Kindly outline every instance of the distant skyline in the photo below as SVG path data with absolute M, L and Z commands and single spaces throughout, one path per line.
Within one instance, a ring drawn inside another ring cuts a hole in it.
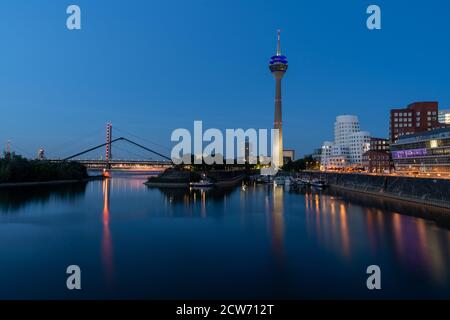
M 378 137 L 389 137 L 389 109 L 402 108 L 415 101 L 439 101 L 439 109 L 450 109 L 450 45 L 448 38 L 450 31 L 450 2 L 442 0 L 416 1 L 282 1 L 137 1 L 54 1 L 50 0 L 22 1 L 9 0 L 0 2 L 0 34 L 2 58 L 0 64 L 0 149 L 8 142 L 35 156 L 39 147 L 45 147 L 48 156 L 66 156 L 83 148 L 103 142 L 107 121 L 113 122 L 113 133 L 117 138 L 121 129 L 147 139 L 147 145 L 163 152 L 171 148 L 170 133 L 177 128 L 193 129 L 193 120 L 202 120 L 206 128 L 273 128 L 274 86 L 268 63 L 276 48 L 276 29 L 282 29 L 282 50 L 289 58 L 289 70 L 283 80 L 283 136 L 285 149 L 295 149 L 298 156 L 310 153 L 324 141 L 333 139 L 333 124 L 337 115 L 345 114 L 358 115 L 362 129 Z M 80 6 L 82 11 L 82 31 L 66 30 L 66 7 L 72 3 Z M 382 30 L 369 31 L 366 27 L 366 7 L 371 4 L 380 5 L 382 12 Z

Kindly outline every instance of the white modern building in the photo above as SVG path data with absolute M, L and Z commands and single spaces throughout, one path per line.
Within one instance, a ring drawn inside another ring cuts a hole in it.
M 336 120 L 334 126 L 334 133 L 335 145 L 344 146 L 349 144 L 349 138 L 351 135 L 360 131 L 359 121 L 357 116 L 347 115 L 336 116 Z
M 450 124 L 450 109 L 445 109 L 447 110 L 440 110 L 438 113 L 438 122 L 441 123 L 446 124 Z
M 343 115 L 337 116 L 334 126 L 334 142 L 325 141 L 322 147 L 321 168 L 325 170 L 333 168 L 343 168 L 349 166 L 357 166 L 362 164 L 363 156 L 362 158 L 363 153 L 369 150 L 370 146 L 370 133 L 366 131 L 361 131 L 358 117 L 353 115 Z
M 370 133 L 366 131 L 360 131 L 350 135 L 348 140 L 349 144 L 349 162 L 352 164 L 362 164 L 362 155 L 370 149 Z
M 332 152 L 333 142 L 327 141 L 325 141 L 322 146 L 321 156 L 320 161 L 321 165 L 321 169 L 325 169 L 329 167 L 330 167 L 330 165 L 329 161 L 332 154 Z

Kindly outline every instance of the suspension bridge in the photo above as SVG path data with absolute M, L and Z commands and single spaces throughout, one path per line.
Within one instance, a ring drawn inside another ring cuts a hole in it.
M 173 165 L 171 158 L 164 154 L 135 141 L 123 136 L 113 139 L 112 132 L 112 124 L 108 122 L 106 129 L 106 140 L 105 142 L 85 149 L 62 158 L 49 158 L 48 160 L 53 162 L 72 161 L 76 161 L 83 164 L 88 168 L 95 169 L 121 169 L 148 170 L 161 171 L 167 169 Z M 112 155 L 113 145 L 118 142 L 124 142 L 146 152 L 150 155 L 160 158 L 160 160 L 150 159 L 132 159 L 115 159 Z M 98 159 L 86 159 L 81 157 L 93 152 L 94 151 L 104 149 L 104 158 Z

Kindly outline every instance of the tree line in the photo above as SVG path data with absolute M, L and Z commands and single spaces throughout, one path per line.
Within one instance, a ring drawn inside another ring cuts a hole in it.
M 13 153 L 9 154 L 5 153 L 3 157 L 0 160 L 0 183 L 29 182 L 39 182 L 57 180 L 81 180 L 88 177 L 86 166 L 76 162 L 52 162 L 45 160 L 35 160 L 27 159 L 19 155 Z

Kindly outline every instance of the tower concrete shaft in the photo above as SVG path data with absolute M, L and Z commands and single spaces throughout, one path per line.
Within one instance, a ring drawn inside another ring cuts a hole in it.
M 282 96 L 281 85 L 282 79 L 288 67 L 287 57 L 281 54 L 280 35 L 280 30 L 278 30 L 277 37 L 277 48 L 276 55 L 271 57 L 269 67 L 271 71 L 274 76 L 276 84 L 275 87 L 275 104 L 274 125 L 274 129 L 278 131 L 278 138 L 275 135 L 272 148 L 272 156 L 275 161 L 275 166 L 279 168 L 283 165 L 283 145 L 282 122 Z
M 280 168 L 283 164 L 283 146 L 282 123 L 282 108 L 281 85 L 281 77 L 276 77 L 275 100 L 274 126 L 274 129 L 278 129 L 278 143 L 274 144 L 277 150 L 273 150 L 278 153 L 278 165 Z

